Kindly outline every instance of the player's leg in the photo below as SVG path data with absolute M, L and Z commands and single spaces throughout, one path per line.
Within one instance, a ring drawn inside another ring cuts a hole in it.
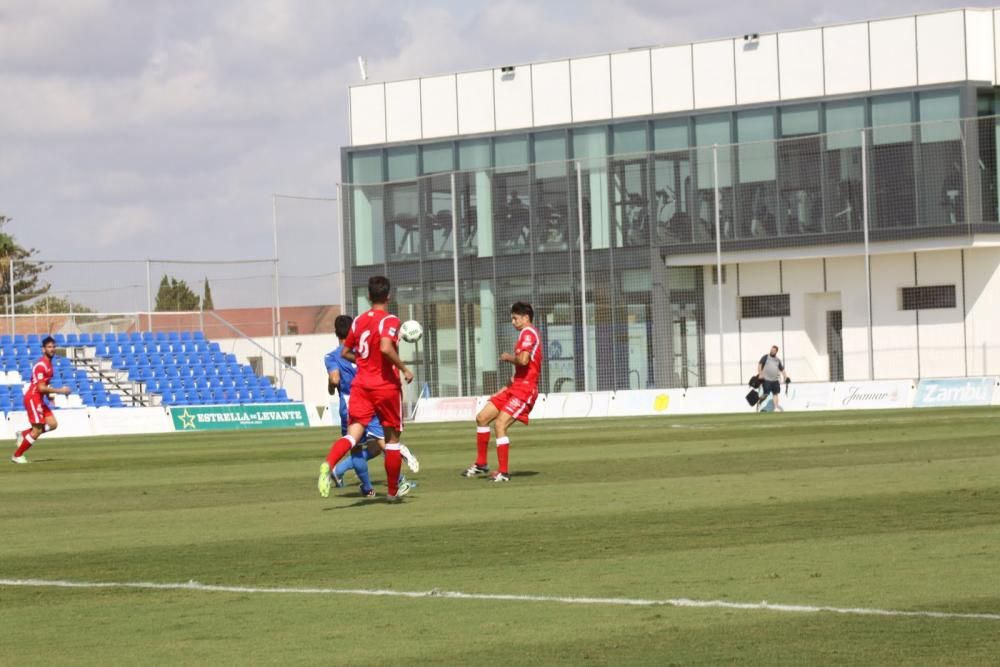
M 409 491 L 409 486 L 400 486 L 399 479 L 402 462 L 402 456 L 400 450 L 400 435 L 402 431 L 402 397 L 400 388 L 395 388 L 380 392 L 375 404 L 377 415 L 384 431 L 385 437 L 384 462 L 388 495 L 390 501 L 398 500 Z
M 474 477 L 488 472 L 488 448 L 490 437 L 490 425 L 500 413 L 500 408 L 494 403 L 494 399 L 503 404 L 504 400 L 502 396 L 503 392 L 499 392 L 486 403 L 476 416 L 477 436 L 477 455 L 475 463 L 462 473 L 467 477 Z
M 776 381 L 774 390 L 773 399 L 773 405 L 775 411 L 783 412 L 783 409 L 780 405 L 780 401 L 781 385 L 780 381 Z
M 335 481 L 331 474 L 338 461 L 363 437 L 364 427 L 360 421 L 353 421 L 348 428 L 348 433 L 333 444 L 326 458 L 321 465 L 318 483 L 318 489 L 322 497 L 328 497 L 332 485 Z
M 500 482 L 509 481 L 509 449 L 510 441 L 507 433 L 509 428 L 516 420 L 514 416 L 504 411 L 499 413 L 495 421 L 496 435 L 496 441 L 498 464 L 498 469 L 491 478 L 493 482 Z
M 49 419 L 54 425 L 55 419 L 52 413 L 44 403 L 40 397 L 31 398 L 25 397 L 24 404 L 30 424 L 29 428 L 18 433 L 16 448 L 11 457 L 11 462 L 22 464 L 27 463 L 26 453 L 33 445 L 44 431 Z

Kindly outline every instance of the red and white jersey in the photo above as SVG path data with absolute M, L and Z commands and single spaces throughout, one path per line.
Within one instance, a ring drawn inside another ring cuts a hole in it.
M 357 372 L 352 387 L 360 386 L 370 389 L 376 389 L 388 386 L 401 386 L 398 370 L 393 363 L 382 355 L 380 344 L 382 338 L 389 338 L 398 351 L 399 317 L 382 310 L 372 309 L 354 319 L 350 332 L 344 342 L 345 347 L 354 351 L 356 358 Z
M 540 375 L 542 359 L 542 351 L 540 337 L 536 329 L 529 325 L 520 330 L 514 350 L 514 357 L 525 350 L 530 353 L 529 362 L 526 367 L 515 364 L 515 372 L 511 384 L 527 384 L 536 389 Z
M 38 391 L 38 386 L 42 383 L 49 385 L 54 375 L 54 371 L 51 359 L 47 356 L 43 355 L 40 359 L 36 361 L 32 368 L 32 374 L 30 386 L 24 397 L 40 397 L 44 396 Z

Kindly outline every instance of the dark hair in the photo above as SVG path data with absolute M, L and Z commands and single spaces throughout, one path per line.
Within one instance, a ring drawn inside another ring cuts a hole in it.
M 335 334 L 340 339 L 345 339 L 349 333 L 353 320 L 352 316 L 343 314 L 337 316 L 334 322 Z
M 525 302 L 517 301 L 511 307 L 511 314 L 524 315 L 528 315 L 529 321 L 533 322 L 533 317 L 534 313 L 531 305 Z
M 54 343 L 56 343 L 55 339 L 51 336 L 46 336 L 41 342 L 41 346 L 43 347 L 50 343 L 56 344 Z
M 389 279 L 383 276 L 371 276 L 368 282 L 368 291 L 369 301 L 374 304 L 387 303 L 390 291 L 390 283 Z

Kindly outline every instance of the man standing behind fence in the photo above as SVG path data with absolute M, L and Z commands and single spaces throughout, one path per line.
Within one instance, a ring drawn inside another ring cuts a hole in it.
M 780 405 L 781 380 L 789 382 L 782 360 L 777 355 L 779 348 L 775 345 L 771 347 L 769 353 L 761 357 L 758 366 L 758 377 L 762 382 L 762 391 L 761 400 L 757 403 L 758 411 L 769 394 L 773 396 L 774 410 L 783 411 Z

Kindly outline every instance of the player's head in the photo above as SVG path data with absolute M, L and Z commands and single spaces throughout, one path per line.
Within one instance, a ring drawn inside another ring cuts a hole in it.
M 514 303 L 511 307 L 511 322 L 519 330 L 533 322 L 533 309 L 531 305 L 527 303 L 519 301 Z
M 373 304 L 384 304 L 388 302 L 390 290 L 390 282 L 388 278 L 384 276 L 371 276 L 368 282 L 368 293 L 369 301 Z
M 42 349 L 45 355 L 51 358 L 54 355 L 56 347 L 56 342 L 54 338 L 50 336 L 46 336 L 41 342 Z
M 342 314 L 336 317 L 334 323 L 335 333 L 338 339 L 342 340 L 346 339 L 353 321 L 351 316 Z
M 777 354 L 779 349 L 777 345 L 773 345 L 770 350 L 770 353 L 769 353 L 771 357 L 775 357 Z

